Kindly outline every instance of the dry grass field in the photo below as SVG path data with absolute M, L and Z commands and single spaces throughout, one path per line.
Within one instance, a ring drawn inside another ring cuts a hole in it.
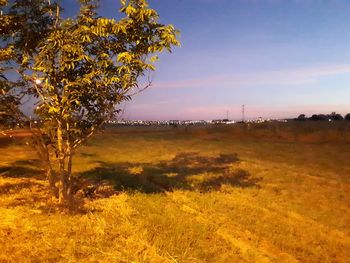
M 247 125 L 204 127 L 167 127 L 161 128 L 143 127 L 108 129 L 103 133 L 97 135 L 76 154 L 74 172 L 84 190 L 78 192 L 83 202 L 81 208 L 73 213 L 62 212 L 54 201 L 49 198 L 42 172 L 34 153 L 19 139 L 0 139 L 0 262 L 350 262 L 350 124 L 338 123 L 302 123 Z

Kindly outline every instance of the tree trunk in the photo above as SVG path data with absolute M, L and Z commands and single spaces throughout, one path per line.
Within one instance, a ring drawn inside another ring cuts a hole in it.
M 62 123 L 58 120 L 57 133 L 58 158 L 59 166 L 59 175 L 60 179 L 59 188 L 59 202 L 62 204 L 68 204 L 70 201 L 70 193 L 69 188 L 70 190 L 68 174 L 65 169 L 65 165 L 66 157 L 63 150 L 63 142 L 62 127 Z
M 49 185 L 49 188 L 53 196 L 57 198 L 59 197 L 59 191 L 56 185 L 56 179 L 57 181 L 56 175 L 53 169 L 52 168 L 48 146 L 46 145 L 44 140 L 43 135 L 41 132 L 30 127 L 30 128 L 32 135 L 32 142 L 33 146 L 36 151 L 39 158 L 43 164 L 45 168 L 46 172 L 46 177 L 48 181 Z
M 56 185 L 56 178 L 54 170 L 52 168 L 49 151 L 46 145 L 43 142 L 41 149 L 42 153 L 42 157 L 40 158 L 44 161 L 46 168 L 46 177 L 49 183 L 49 187 L 51 192 L 54 197 L 58 198 L 59 196 L 58 189 Z
M 68 156 L 67 173 L 68 185 L 67 189 L 67 193 L 69 200 L 69 202 L 71 202 L 73 201 L 72 184 L 71 175 L 72 177 L 72 167 L 73 157 L 73 153 L 70 148 L 68 151 Z
M 70 198 L 69 197 L 68 193 L 69 185 L 68 177 L 66 172 L 64 168 L 65 164 L 65 158 L 61 159 L 59 159 L 59 170 L 60 176 L 59 195 L 59 202 L 62 204 L 66 204 L 68 203 Z
M 55 198 L 59 198 L 59 190 L 56 185 L 56 180 L 53 169 L 52 170 L 51 164 L 48 164 L 46 170 L 46 176 L 48 180 L 49 184 L 49 187 L 52 194 Z

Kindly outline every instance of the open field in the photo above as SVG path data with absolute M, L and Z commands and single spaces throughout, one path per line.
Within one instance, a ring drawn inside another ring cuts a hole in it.
M 166 127 L 160 128 L 144 127 L 109 129 L 95 137 L 76 154 L 74 172 L 77 177 L 87 178 L 84 193 L 85 199 L 84 210 L 73 214 L 61 213 L 53 200 L 47 200 L 46 184 L 34 153 L 20 140 L 0 140 L 0 262 L 219 262 L 350 262 L 350 123 L 311 123 L 269 124 L 227 127 Z M 94 184 L 100 184 L 99 188 L 94 188 Z

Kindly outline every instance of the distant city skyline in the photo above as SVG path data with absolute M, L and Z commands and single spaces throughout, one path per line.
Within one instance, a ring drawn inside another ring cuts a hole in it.
M 198 110 L 198 113 L 192 114 L 191 113 L 187 114 L 186 112 L 173 114 L 153 114 L 152 111 L 147 111 L 143 113 L 137 112 L 137 114 L 128 113 L 127 106 L 125 112 L 119 115 L 118 119 L 134 120 L 155 121 L 178 120 L 207 120 L 226 119 L 227 114 L 227 110 L 221 111 L 218 109 L 208 109 L 206 112 L 203 107 L 202 111 Z M 305 107 L 303 111 L 298 112 L 296 108 L 286 109 L 282 108 L 277 108 L 269 109 L 263 106 L 260 109 L 257 107 L 250 111 L 257 113 L 264 111 L 268 113 L 259 114 L 249 113 L 249 111 L 245 113 L 245 120 L 254 120 L 259 118 L 268 119 L 290 119 L 297 118 L 299 115 L 304 114 L 308 117 L 310 117 L 315 114 L 323 114 L 327 115 L 335 112 L 340 114 L 344 116 L 350 112 L 349 107 L 345 107 L 345 110 L 341 111 L 341 108 L 342 107 L 329 105 L 329 110 L 318 111 L 313 109 L 312 107 Z M 241 109 L 239 106 L 238 108 L 231 112 L 229 112 L 228 120 L 240 121 L 242 120 Z M 340 109 L 340 111 L 331 110 L 335 108 Z M 207 118 L 203 118 L 202 116 L 207 116 Z
M 161 54 L 156 73 L 152 74 L 153 86 L 134 98 L 133 101 L 121 106 L 125 111 L 125 115 L 131 119 L 212 119 L 225 117 L 228 109 L 232 119 L 239 119 L 241 115 L 241 104 L 247 105 L 246 114 L 247 118 L 263 117 L 280 118 L 290 118 L 302 113 L 309 115 L 316 113 L 330 113 L 334 111 L 344 114 L 350 112 L 350 3 L 346 1 L 328 1 L 234 0 L 149 0 L 150 6 L 159 12 L 162 23 L 170 23 L 180 30 L 182 47 L 174 50 L 173 54 Z M 117 12 L 119 5 L 119 0 L 101 0 L 101 16 L 120 17 Z M 74 14 L 78 4 L 70 0 L 62 0 L 68 15 Z

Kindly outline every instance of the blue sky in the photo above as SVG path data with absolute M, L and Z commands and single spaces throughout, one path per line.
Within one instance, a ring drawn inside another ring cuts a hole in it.
M 150 6 L 158 11 L 162 22 L 174 24 L 181 32 L 182 48 L 176 48 L 172 54 L 163 54 L 157 65 L 157 71 L 152 75 L 153 81 L 152 87 L 135 97 L 133 101 L 121 106 L 125 111 L 123 117 L 133 119 L 203 119 L 224 118 L 229 110 L 230 118 L 239 119 L 241 115 L 241 105 L 245 104 L 247 117 L 294 117 L 302 113 L 309 115 L 313 113 L 329 113 L 333 111 L 344 113 L 350 112 L 350 2 L 338 0 L 331 1 L 293 0 L 149 0 Z M 118 17 L 119 0 L 101 0 L 100 15 L 111 17 Z M 67 13 L 73 12 L 72 0 L 63 0 Z

